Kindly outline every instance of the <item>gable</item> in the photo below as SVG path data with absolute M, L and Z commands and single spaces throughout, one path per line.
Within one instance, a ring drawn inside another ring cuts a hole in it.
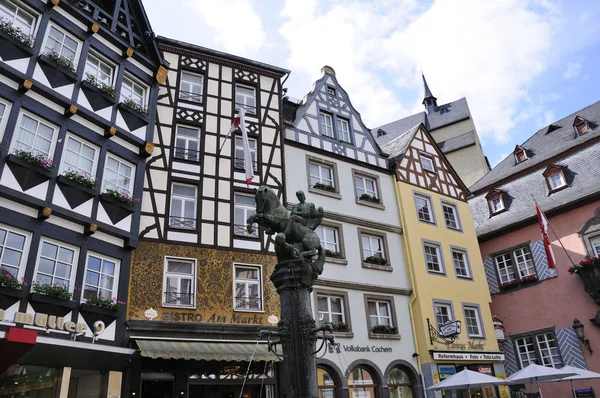
M 424 128 L 420 127 L 415 133 L 403 156 L 396 164 L 396 180 L 414 185 L 426 190 L 450 197 L 462 201 L 466 201 L 468 195 L 468 191 L 457 176 L 455 172 L 437 147 L 430 135 L 426 132 Z M 424 170 L 422 163 L 422 157 L 426 157 L 432 161 L 434 167 L 434 171 Z
M 316 82 L 311 92 L 307 94 L 301 106 L 297 109 L 293 127 L 286 127 L 286 139 L 290 140 L 383 168 L 387 167 L 386 157 L 378 146 L 369 129 L 363 123 L 360 115 L 352 105 L 347 94 L 332 74 L 334 70 L 330 69 Z M 345 126 L 347 126 L 349 137 L 345 139 Z

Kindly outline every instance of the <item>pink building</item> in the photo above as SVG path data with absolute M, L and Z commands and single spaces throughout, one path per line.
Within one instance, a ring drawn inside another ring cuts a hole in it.
M 514 156 L 509 156 L 471 187 L 473 197 L 470 202 L 492 298 L 492 313 L 503 321 L 505 329 L 505 340 L 502 347 L 506 358 L 505 366 L 508 376 L 530 363 L 561 368 L 564 364 L 600 372 L 600 354 L 592 355 L 592 349 L 600 349 L 600 279 L 594 276 L 594 267 L 585 268 L 578 274 L 569 274 L 569 268 L 589 256 L 600 256 L 600 102 L 597 102 L 538 131 L 524 143 L 515 148 Z M 556 235 L 551 231 L 549 235 L 556 260 L 556 269 L 549 268 L 535 210 L 534 198 L 545 213 Z M 562 398 L 572 396 L 569 382 L 541 384 L 544 398 Z M 600 394 L 600 380 L 575 382 L 575 389 L 593 389 L 596 394 Z M 512 387 L 512 396 L 521 398 L 518 387 Z M 573 327 L 580 321 L 584 337 L 580 337 L 581 328 Z M 536 391 L 531 385 L 526 391 Z M 561 247 L 558 237 L 566 250 Z

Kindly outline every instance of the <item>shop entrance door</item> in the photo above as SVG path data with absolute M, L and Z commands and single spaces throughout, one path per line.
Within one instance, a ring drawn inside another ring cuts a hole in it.
M 241 385 L 199 385 L 189 384 L 189 398 L 239 398 L 242 387 Z M 244 388 L 243 398 L 274 398 L 274 385 L 262 385 L 264 386 L 256 385 L 251 386 L 247 385 Z
M 174 398 L 174 380 L 154 380 L 146 379 L 142 381 L 141 398 Z

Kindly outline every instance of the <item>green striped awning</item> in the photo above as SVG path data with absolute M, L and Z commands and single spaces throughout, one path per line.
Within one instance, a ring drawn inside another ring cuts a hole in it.
M 247 361 L 252 359 L 255 361 L 274 361 L 278 362 L 279 360 L 273 353 L 269 352 L 266 344 L 222 342 L 201 342 L 179 341 L 149 340 L 136 340 L 141 352 L 142 356 L 155 359 L 159 358 L 168 359 L 206 360 Z

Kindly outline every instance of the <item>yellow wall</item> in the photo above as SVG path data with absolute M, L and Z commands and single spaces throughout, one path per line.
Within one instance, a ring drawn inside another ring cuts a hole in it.
M 427 317 L 435 328 L 433 303 L 434 299 L 452 301 L 455 318 L 462 322 L 462 330 L 454 344 L 463 344 L 467 347 L 465 351 L 476 351 L 495 352 L 499 350 L 492 321 L 490 309 L 491 298 L 470 211 L 468 204 L 406 183 L 398 182 L 397 189 L 404 230 L 404 243 L 415 296 L 411 306 L 418 352 L 422 363 L 433 362 L 428 350 L 453 351 L 462 351 L 461 349 L 438 343 L 431 344 L 427 324 Z M 462 303 L 479 304 L 485 336 L 485 339 L 468 339 L 462 308 Z M 427 271 L 422 244 L 423 239 L 436 242 L 441 245 L 446 275 L 432 274 Z M 457 279 L 453 266 L 450 246 L 456 246 L 467 250 L 473 280 Z M 418 221 L 413 192 L 419 192 L 430 196 L 433 203 L 436 225 Z M 444 223 L 441 200 L 456 204 L 462 226 L 462 232 L 447 229 Z M 474 342 L 484 342 L 486 346 L 481 350 L 467 348 L 470 340 Z

